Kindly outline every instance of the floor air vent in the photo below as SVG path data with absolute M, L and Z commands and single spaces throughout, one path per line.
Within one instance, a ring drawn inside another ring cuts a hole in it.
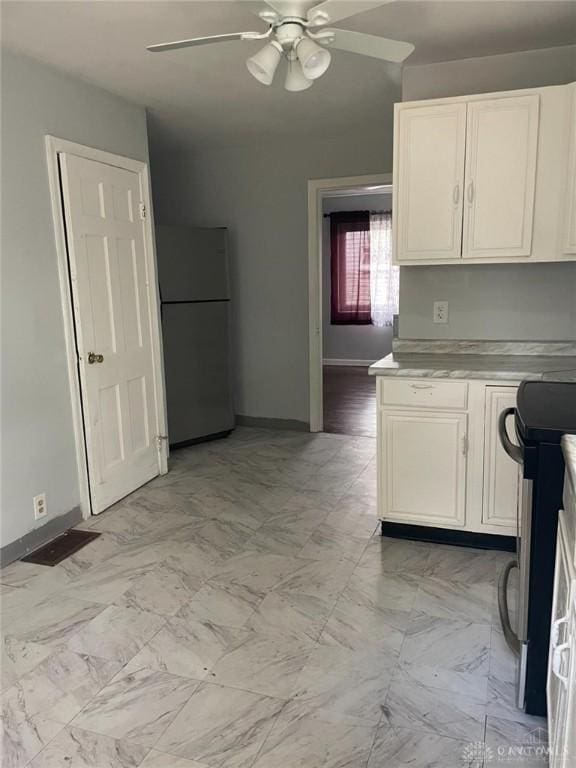
M 40 548 L 22 558 L 21 561 L 31 563 L 49 566 L 54 566 L 60 563 L 67 558 L 77 552 L 87 544 L 101 535 L 101 533 L 83 530 L 71 529 Z

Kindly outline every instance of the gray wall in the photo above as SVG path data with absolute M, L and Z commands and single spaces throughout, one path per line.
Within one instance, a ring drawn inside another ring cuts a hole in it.
M 468 265 L 401 268 L 399 336 L 403 338 L 459 338 L 535 340 L 570 340 L 576 338 L 576 263 L 544 265 Z M 576 79 L 576 45 L 561 48 L 540 50 L 404 68 L 402 97 L 404 101 L 569 83 Z M 449 325 L 440 325 L 432 323 L 432 305 L 435 300 L 449 300 Z
M 576 340 L 576 263 L 554 263 L 525 265 L 460 265 L 420 267 L 402 267 L 400 285 L 400 337 L 405 338 L 443 338 L 509 340 Z M 444 325 L 432 323 L 433 300 L 449 301 L 449 323 Z
M 576 80 L 576 46 L 564 46 L 556 48 L 543 49 L 437 63 L 425 65 L 406 66 L 403 71 L 402 88 L 402 100 L 404 101 L 492 92 L 564 84 Z
M 100 89 L 68 77 L 24 56 L 2 51 L 2 416 L 1 420 L 2 462 L 1 534 L 3 546 L 40 526 L 33 518 L 32 496 L 46 491 L 48 514 L 42 525 L 79 505 L 79 494 L 60 295 L 44 141 L 45 133 L 141 160 L 147 160 L 147 131 L 144 111 Z
M 392 327 L 377 327 L 370 325 L 332 325 L 330 321 L 331 297 L 330 240 L 330 219 L 324 217 L 322 235 L 323 299 L 323 360 L 337 359 L 374 361 L 383 357 L 392 351 Z M 387 194 L 344 196 L 325 198 L 323 202 L 323 214 L 338 211 L 371 210 L 391 210 L 392 196 Z
M 201 226 L 225 226 L 229 228 L 233 306 L 233 344 L 235 359 L 235 395 L 237 412 L 245 416 L 291 419 L 309 422 L 307 214 L 307 183 L 308 179 L 390 172 L 392 149 L 392 113 L 389 109 L 381 124 L 368 124 L 364 133 L 331 138 L 311 137 L 306 141 L 285 139 L 278 142 L 264 136 L 260 145 L 224 149 L 168 150 L 151 125 L 152 182 L 157 223 L 178 223 Z

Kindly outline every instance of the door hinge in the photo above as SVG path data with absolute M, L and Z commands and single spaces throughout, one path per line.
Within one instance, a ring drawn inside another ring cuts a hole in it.
M 146 205 L 144 202 L 140 202 L 139 207 L 139 211 L 141 220 L 145 220 L 147 217 L 147 212 Z
M 465 457 L 467 455 L 468 451 L 469 444 L 468 437 L 467 435 L 464 435 L 462 439 L 462 453 Z
M 168 435 L 157 435 L 156 438 L 157 447 L 160 451 L 162 449 L 163 443 L 164 441 L 168 442 Z

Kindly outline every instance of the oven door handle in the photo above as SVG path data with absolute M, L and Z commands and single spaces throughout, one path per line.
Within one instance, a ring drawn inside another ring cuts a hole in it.
M 509 647 L 516 655 L 520 655 L 521 643 L 517 634 L 512 628 L 510 620 L 510 612 L 508 604 L 508 583 L 511 571 L 518 567 L 516 560 L 510 560 L 504 568 L 498 582 L 498 591 L 497 595 L 498 601 L 498 610 L 504 637 Z
M 498 421 L 498 432 L 501 444 L 507 455 L 517 463 L 521 465 L 523 464 L 523 452 L 521 448 L 513 443 L 510 439 L 507 430 L 506 422 L 507 418 L 515 413 L 515 409 L 511 407 L 505 409 L 500 413 Z

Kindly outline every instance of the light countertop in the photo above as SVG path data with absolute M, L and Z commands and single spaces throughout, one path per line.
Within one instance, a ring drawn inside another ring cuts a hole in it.
M 524 379 L 558 381 L 576 381 L 576 356 L 524 355 L 509 354 L 505 355 L 479 354 L 401 353 L 395 352 L 369 366 L 370 375 L 418 378 L 483 379 L 487 380 L 520 381 Z
M 562 446 L 565 462 L 567 476 L 571 485 L 574 496 L 576 499 L 576 435 L 565 435 L 562 440 Z

